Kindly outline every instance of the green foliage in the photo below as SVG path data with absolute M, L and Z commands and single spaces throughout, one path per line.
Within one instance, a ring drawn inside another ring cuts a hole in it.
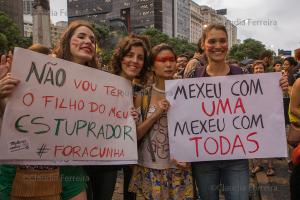
M 109 35 L 110 31 L 109 27 L 107 25 L 103 24 L 93 24 L 93 27 L 95 31 L 97 41 L 100 43 L 101 46 L 104 42 L 106 38 L 107 39 Z
M 98 43 L 99 43 L 101 51 L 100 50 L 99 56 L 101 57 L 100 61 L 101 60 L 103 65 L 107 65 L 108 64 L 113 53 L 113 49 L 114 49 L 118 41 L 123 37 L 127 35 L 127 33 L 126 33 L 121 30 L 114 30 L 117 28 L 112 28 L 108 26 L 105 24 L 93 24 L 93 25 Z
M 149 28 L 140 34 L 148 36 L 149 39 L 152 46 L 158 45 L 158 44 L 162 43 L 166 43 L 170 45 L 174 48 L 177 55 L 185 53 L 189 53 L 193 54 L 195 51 L 198 45 L 190 43 L 186 40 L 178 38 L 171 38 L 167 35 L 154 28 Z
M 231 47 L 229 54 L 229 58 L 238 60 L 240 61 L 246 59 L 259 59 L 260 54 L 264 51 L 266 50 L 265 45 L 258 41 L 251 38 L 244 40 L 242 44 L 236 44 Z
M 5 52 L 8 48 L 8 43 L 6 35 L 5 35 L 2 33 L 0 33 L 0 52 Z
M 99 41 L 101 49 L 100 55 L 102 62 L 104 65 L 108 64 L 113 53 L 113 49 L 114 49 L 117 43 L 122 37 L 126 36 L 127 33 L 124 32 L 120 30 L 111 29 L 110 27 L 104 24 L 93 24 L 96 34 L 97 41 Z M 147 36 L 150 41 L 152 47 L 161 43 L 166 43 L 170 45 L 174 48 L 177 55 L 185 53 L 189 53 L 193 54 L 198 46 L 196 44 L 192 44 L 185 40 L 177 38 L 172 38 L 156 29 L 152 28 L 149 28 L 140 34 Z
M 18 27 L 10 17 L 9 19 L 9 16 L 3 12 L 0 12 L 0 52 L 2 53 L 6 52 L 11 49 L 12 49 L 16 46 L 19 46 L 25 48 L 29 47 L 32 43 L 32 38 L 26 38 L 22 36 Z
M 18 46 L 23 48 L 27 48 L 31 46 L 33 42 L 33 41 L 32 37 L 21 37 L 18 42 Z

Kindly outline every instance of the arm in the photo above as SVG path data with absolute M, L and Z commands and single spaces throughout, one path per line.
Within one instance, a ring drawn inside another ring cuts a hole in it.
M 290 106 L 290 110 L 293 115 L 295 115 L 300 121 L 300 78 L 299 78 L 294 82 L 291 93 Z

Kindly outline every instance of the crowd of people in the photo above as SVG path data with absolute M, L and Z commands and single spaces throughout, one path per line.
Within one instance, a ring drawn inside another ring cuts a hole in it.
M 243 68 L 238 61 L 227 60 L 228 46 L 228 37 L 226 29 L 223 25 L 212 24 L 205 29 L 198 44 L 198 48 L 192 57 L 188 53 L 176 56 L 175 50 L 169 45 L 164 43 L 152 47 L 147 37 L 131 34 L 121 39 L 116 47 L 110 63 L 111 72 L 130 81 L 135 92 L 133 101 L 134 105 L 130 113 L 136 124 L 138 144 L 138 165 L 92 166 L 30 166 L 0 165 L 0 200 L 12 199 L 79 200 L 91 199 L 98 200 L 108 200 L 112 199 L 117 177 L 117 172 L 122 169 L 124 173 L 124 200 L 134 200 L 138 196 L 147 199 L 166 200 L 170 199 L 179 200 L 183 199 L 188 200 L 198 197 L 202 200 L 219 200 L 219 184 L 231 189 L 224 191 L 225 199 L 240 200 L 249 200 L 249 160 L 245 159 L 183 163 L 170 158 L 167 122 L 167 112 L 170 106 L 165 93 L 165 80 L 177 79 L 223 76 L 251 73 L 256 74 L 271 71 L 283 73 L 279 83 L 273 83 L 280 85 L 284 93 L 286 127 L 291 123 L 300 127 L 300 98 L 299 94 L 300 80 L 299 64 L 300 58 L 300 49 L 295 50 L 295 58 L 289 57 L 282 60 L 273 61 L 273 55 L 268 52 L 264 52 L 259 60 L 254 61 L 249 67 Z M 97 41 L 92 27 L 88 22 L 79 20 L 71 23 L 62 36 L 58 46 L 51 51 L 47 47 L 35 44 L 28 49 L 52 56 L 93 68 L 98 69 L 100 64 L 96 54 Z M 21 81 L 10 74 L 10 68 L 13 57 L 12 52 L 1 57 L 0 78 L 0 101 L 1 120 L 3 115 L 7 99 Z M 299 175 L 300 171 L 299 165 L 295 165 L 291 170 L 291 195 L 293 199 L 300 199 L 298 187 L 300 183 Z M 156 141 L 164 141 L 165 151 L 159 155 L 152 149 Z M 25 181 L 24 176 L 36 176 L 52 177 L 42 183 L 38 181 Z M 250 173 L 255 174 L 263 169 L 261 160 L 255 160 Z M 267 176 L 277 175 L 273 166 L 272 159 L 268 159 Z M 61 179 L 61 177 L 84 177 L 74 181 Z M 289 161 L 291 167 L 293 162 Z

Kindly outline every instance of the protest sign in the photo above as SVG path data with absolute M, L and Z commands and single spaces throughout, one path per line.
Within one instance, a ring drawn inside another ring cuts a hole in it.
M 45 161 L 59 163 L 78 164 L 88 161 L 94 163 L 115 161 L 119 163 L 123 161 L 136 162 L 137 158 L 137 151 L 135 123 L 129 112 L 132 102 L 132 90 L 130 81 L 111 74 L 74 63 L 19 48 L 16 48 L 12 68 L 12 75 L 21 81 L 8 101 L 3 119 L 0 141 L 0 160 L 23 160 L 22 163 Z
M 196 161 L 222 160 L 275 157 L 287 157 L 287 149 L 284 118 L 282 92 L 279 85 L 280 73 L 265 73 L 267 74 L 241 75 L 199 78 L 166 81 L 167 98 L 170 102 L 171 106 L 168 112 L 168 125 L 171 157 L 179 161 L 191 162 Z

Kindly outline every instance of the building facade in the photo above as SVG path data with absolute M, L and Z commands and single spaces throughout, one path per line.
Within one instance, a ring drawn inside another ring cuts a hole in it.
M 191 5 L 191 42 L 196 43 L 197 43 L 202 34 L 203 30 L 210 24 L 221 24 L 225 26 L 228 33 L 228 43 L 229 47 L 237 43 L 237 27 L 229 20 L 224 16 L 222 15 L 217 14 L 217 11 L 205 5 L 201 5 L 201 6 L 194 2 L 192 2 Z
M 60 21 L 55 24 L 51 24 L 50 30 L 51 42 L 51 46 L 54 47 L 56 46 L 58 41 L 59 41 L 62 34 L 66 29 L 68 25 L 68 22 L 64 21 Z M 27 37 L 33 37 L 33 20 L 31 15 L 24 15 L 24 36 Z
M 34 0 L 23 0 L 23 14 L 26 15 L 32 15 L 33 11 L 33 5 L 32 7 Z
M 48 22 L 48 17 L 49 12 L 43 13 L 47 16 L 42 16 L 42 17 L 35 15 L 37 14 L 33 7 L 34 3 L 34 0 L 23 0 L 23 8 L 24 16 L 23 14 L 24 24 L 24 36 L 27 37 L 33 37 L 34 33 L 34 25 L 33 27 L 34 16 L 36 17 L 35 21 L 39 19 L 45 22 L 41 22 L 43 23 Z M 60 38 L 62 33 L 64 32 L 68 25 L 68 21 L 60 21 L 53 25 L 49 19 L 50 27 L 49 33 L 42 33 L 42 35 L 48 35 L 50 39 L 50 44 L 47 45 L 52 47 L 56 46 L 56 45 Z M 45 18 L 47 19 L 43 19 L 43 17 Z M 35 41 L 33 42 L 37 42 L 39 41 Z
M 207 6 L 201 6 L 191 0 L 68 0 L 68 17 L 69 21 L 77 19 L 83 19 L 95 22 L 108 24 L 113 27 L 125 27 L 126 31 L 131 32 L 139 33 L 148 28 L 153 27 L 165 33 L 171 37 L 176 37 L 184 39 L 194 43 L 197 43 L 202 34 L 203 30 L 208 24 L 215 23 L 226 25 L 228 31 L 230 48 L 236 41 L 236 28 L 225 16 L 217 14 L 215 10 Z
M 190 36 L 191 30 L 190 32 L 191 20 L 191 0 L 175 0 L 174 4 L 175 6 L 174 10 L 175 18 L 174 16 L 175 24 L 174 22 L 175 28 L 175 36 L 182 39 L 186 39 L 186 40 L 190 41 Z
M 23 36 L 23 0 L 0 0 L 0 11 L 1 11 L 7 14 L 17 25 L 18 26 L 21 33 Z
M 84 19 L 90 21 L 101 23 L 105 23 L 118 26 L 122 22 L 126 27 L 128 32 L 134 32 L 138 33 L 150 27 L 156 28 L 174 38 L 174 0 L 105 0 L 68 0 L 67 4 L 68 8 L 68 17 L 69 21 L 77 19 Z
M 198 4 L 193 1 L 191 1 L 191 8 L 190 6 L 191 14 L 191 21 L 190 26 L 191 24 L 190 33 L 190 42 L 197 44 L 202 34 L 204 27 L 204 18 L 201 12 L 201 8 Z

